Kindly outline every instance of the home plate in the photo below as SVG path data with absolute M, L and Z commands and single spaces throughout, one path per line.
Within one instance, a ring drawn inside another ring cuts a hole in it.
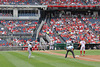
M 74 56 L 77 57 L 79 57 L 79 55 Z

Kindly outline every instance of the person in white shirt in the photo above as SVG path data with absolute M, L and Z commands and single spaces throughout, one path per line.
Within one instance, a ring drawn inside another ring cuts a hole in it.
M 31 57 L 32 45 L 30 42 L 28 45 L 28 50 L 29 54 L 28 58 L 30 58 Z
M 50 43 L 50 50 L 53 50 L 54 48 L 53 44 L 54 45 L 53 41 L 52 40 Z
M 84 55 L 85 57 L 85 46 L 86 44 L 85 39 L 82 39 L 80 42 L 79 48 L 81 45 L 80 52 L 80 57 L 82 54 L 82 49 L 84 53 L 83 57 Z

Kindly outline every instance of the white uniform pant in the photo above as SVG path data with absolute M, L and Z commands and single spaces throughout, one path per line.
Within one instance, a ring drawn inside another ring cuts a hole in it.
M 28 50 L 29 54 L 28 58 L 32 57 L 31 56 L 31 50 Z
M 53 50 L 54 48 L 54 46 L 52 45 L 50 45 L 50 50 Z
M 85 46 L 82 46 L 80 50 L 81 52 L 82 50 L 85 51 Z

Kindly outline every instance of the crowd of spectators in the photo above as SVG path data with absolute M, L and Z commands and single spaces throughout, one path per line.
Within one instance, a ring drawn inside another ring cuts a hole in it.
M 39 5 L 39 4 L 38 0 L 0 0 L 0 5 Z
M 28 46 L 30 42 L 31 44 L 32 42 L 32 50 L 38 50 L 38 48 L 39 42 L 33 38 L 15 38 L 14 40 L 13 38 L 13 43 L 17 44 L 14 46 Z M 27 50 L 28 48 L 27 47 L 22 50 Z
M 19 21 L 13 20 L 1 20 L 0 23 L 1 21 L 1 26 L 5 26 L 8 30 L 14 34 L 15 32 L 15 34 L 18 33 L 24 33 L 22 34 L 27 33 L 33 33 L 33 32 L 36 27 L 38 23 L 38 21 L 36 20 L 32 21 L 34 20 L 26 20 L 28 21 L 24 20 L 17 20 Z M 7 42 L 6 40 L 2 40 L 1 38 L 0 42 L 0 46 L 27 46 L 27 42 L 30 41 L 30 42 L 35 42 L 37 45 L 38 42 L 34 40 L 36 39 L 30 38 L 22 38 L 24 39 L 20 38 L 14 38 L 16 39 L 12 39 L 11 42 Z M 0 27 L 0 35 L 7 35 L 8 31 L 7 30 L 6 31 L 4 27 Z M 14 45 L 12 44 L 13 42 L 14 44 Z M 14 42 L 15 42 L 16 43 L 14 43 Z M 34 44 L 35 43 L 33 43 L 33 44 Z M 36 47 L 36 46 L 35 45 L 35 47 Z
M 35 50 L 38 50 L 38 47 L 37 46 L 39 45 L 39 41 L 38 43 L 34 38 L 11 38 L 11 41 L 9 42 L 4 39 L 1 39 L 0 37 L 0 46 L 10 46 L 8 47 L 13 46 L 20 46 L 24 47 L 29 45 L 29 43 L 32 43 L 33 48 L 31 49 Z M 23 49 L 23 50 L 27 50 L 27 47 Z
M 99 4 L 100 6 L 100 0 L 42 0 L 39 2 L 43 5 L 98 5 Z
M 33 45 L 33 47 L 36 43 L 40 44 L 36 41 L 35 40 L 34 38 L 15 38 L 11 40 L 16 43 L 16 46 L 26 46 L 30 43 L 34 44 Z
M 22 21 L 24 20 L 20 21 L 14 21 L 10 20 L 10 21 L 1 20 L 1 22 L 4 26 L 8 28 L 8 30 L 12 32 L 13 33 L 33 33 L 34 29 L 35 29 L 37 24 L 38 24 L 38 21 Z
M 86 24 L 81 20 L 78 18 L 66 18 L 68 17 L 64 18 L 51 19 L 51 22 L 50 22 L 53 28 L 54 27 L 55 28 L 59 35 L 61 35 L 61 36 L 65 41 L 70 40 L 70 37 L 72 39 L 74 43 L 79 43 L 80 40 L 84 38 L 85 39 L 86 39 L 88 43 L 100 43 L 99 38 L 99 34 L 97 35 L 86 25 L 88 24 Z
M 0 27 L 0 36 L 7 35 L 7 32 L 4 27 Z
M 82 1 L 80 0 L 48 0 L 50 1 L 46 0 L 41 0 L 41 4 L 46 5 L 83 5 Z
M 95 43 L 96 44 L 100 43 L 100 34 L 99 36 L 100 32 L 100 18 L 85 18 L 85 17 L 80 19 L 78 18 L 67 17 L 65 18 L 52 18 L 50 22 L 51 25 L 49 27 L 47 23 L 44 24 L 40 33 L 38 34 L 41 35 L 45 34 L 49 35 L 50 38 L 52 43 L 54 44 L 55 43 L 61 43 L 60 39 L 58 38 L 59 34 L 66 42 L 71 39 L 71 41 L 72 39 L 74 43 L 79 43 L 79 41 L 83 39 L 83 38 L 87 40 L 87 42 L 91 44 L 91 43 Z M 18 31 L 20 27 L 24 27 L 25 28 L 20 30 L 23 30 L 23 32 L 32 33 L 30 29 L 33 29 L 37 26 L 33 26 L 38 24 L 38 22 L 36 21 L 7 21 L 3 20 L 0 22 L 12 32 L 15 33 L 20 32 L 22 31 Z M 38 44 L 39 46 L 39 42 L 35 41 L 35 39 L 30 38 L 26 39 L 28 38 L 21 39 L 23 38 L 18 38 L 11 40 L 17 44 L 15 45 L 11 44 L 13 43 L 8 43 L 7 41 L 0 39 L 0 46 L 27 46 L 28 41 L 29 42 L 32 42 L 34 44 Z M 1 28 L 0 26 L 0 34 L 7 34 L 7 33 L 2 26 Z M 92 29 L 96 32 L 95 34 L 92 30 L 91 30 Z M 56 36 L 55 34 L 54 31 L 55 32 L 57 32 Z M 90 30 L 89 26 L 90 27 L 92 28 Z M 16 30 L 13 29 L 17 28 L 16 29 Z M 28 29 L 27 27 L 28 24 Z
M 0 46 L 13 46 L 13 44 L 9 42 L 4 39 L 0 38 Z
M 90 4 L 91 5 L 95 5 L 99 4 L 100 6 L 100 0 L 83 0 L 83 1 L 86 5 Z
M 100 4 L 100 0 L 0 0 L 0 4 L 3 5 L 95 5 Z
M 42 28 L 41 33 L 41 34 L 45 34 L 49 35 L 50 39 L 53 44 L 57 43 L 61 43 L 61 42 L 57 35 L 54 34 L 55 31 L 53 27 L 51 25 L 50 27 L 46 24 L 48 23 L 45 23 Z M 49 44 L 50 44 L 50 43 L 49 42 Z
M 84 18 L 86 17 L 82 18 L 86 23 L 88 26 L 89 24 L 89 28 L 90 26 L 93 30 L 93 32 L 94 30 L 96 34 L 99 35 L 100 33 L 100 18 Z

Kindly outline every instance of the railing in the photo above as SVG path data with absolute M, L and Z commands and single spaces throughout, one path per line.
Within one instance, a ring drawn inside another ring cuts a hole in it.
M 46 40 L 47 38 L 48 42 L 51 42 L 51 40 L 49 36 L 49 35 L 46 34 Z
M 46 44 L 45 43 L 45 42 L 43 38 L 41 36 L 40 39 L 40 43 Z
M 37 31 L 36 36 L 36 41 L 38 37 L 38 35 L 43 25 L 46 21 L 46 19 L 43 21 L 42 21 Z

